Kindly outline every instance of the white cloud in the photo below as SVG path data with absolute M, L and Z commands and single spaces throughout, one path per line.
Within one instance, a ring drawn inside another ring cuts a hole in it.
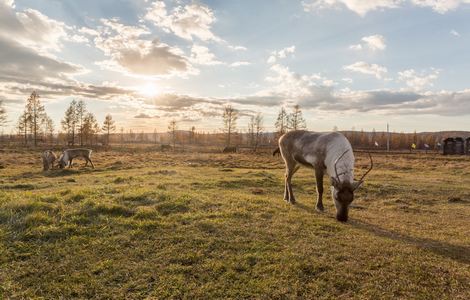
M 395 8 L 399 6 L 404 0 L 310 0 L 306 0 L 302 2 L 305 12 L 314 11 L 323 9 L 334 8 L 345 6 L 350 10 L 360 15 L 361 16 L 365 16 L 368 12 L 380 9 L 391 8 Z
M 222 62 L 217 60 L 215 56 L 207 47 L 199 45 L 194 44 L 191 49 L 191 54 L 190 59 L 192 63 L 203 65 L 218 65 L 222 64 Z
M 450 34 L 455 37 L 460 37 L 461 36 L 460 33 L 453 29 L 450 31 Z
M 296 49 L 297 48 L 293 45 L 294 46 L 286 47 L 284 48 L 279 51 L 272 51 L 267 61 L 269 63 L 275 63 L 278 59 L 282 59 L 287 57 L 290 54 L 294 54 Z
M 192 68 L 188 60 L 184 55 L 183 51 L 178 48 L 170 46 L 157 40 L 149 40 L 142 38 L 150 34 L 147 28 L 140 26 L 127 26 L 120 23 L 114 19 L 102 19 L 103 26 L 99 31 L 99 36 L 95 37 L 94 41 L 97 48 L 103 51 L 109 60 L 97 63 L 102 67 L 136 76 L 153 77 L 172 75 L 185 75 L 191 72 L 196 72 Z
M 231 67 L 235 67 L 246 66 L 251 65 L 251 63 L 246 61 L 236 61 L 238 62 L 234 62 L 230 64 Z
M 405 82 L 407 86 L 417 91 L 421 91 L 428 87 L 433 87 L 433 82 L 437 79 L 439 74 L 439 70 L 433 69 L 429 72 L 422 72 L 418 73 L 413 69 L 409 69 L 398 73 L 399 80 Z
M 370 35 L 372 36 L 367 36 L 362 38 L 362 39 L 369 49 L 374 50 L 372 51 L 379 50 L 385 50 L 386 46 L 385 39 L 382 35 Z
M 456 9 L 461 5 L 470 3 L 470 1 L 468 0 L 411 0 L 411 3 L 417 6 L 424 7 L 429 7 L 431 8 L 435 11 L 442 14 Z
M 388 72 L 387 68 L 376 64 L 371 64 L 361 61 L 360 61 L 353 64 L 342 67 L 346 70 L 374 76 L 379 79 L 383 78 L 384 75 Z
M 169 13 L 164 2 L 162 1 L 155 1 L 150 8 L 148 8 L 145 18 L 168 32 L 172 32 L 176 35 L 187 40 L 191 40 L 196 37 L 203 41 L 207 41 L 212 40 L 218 42 L 222 42 L 222 40 L 213 33 L 211 29 L 212 24 L 216 21 L 213 11 L 209 7 L 195 3 L 183 6 L 177 6 Z
M 336 8 L 345 7 L 361 16 L 365 16 L 369 12 L 381 9 L 385 9 L 401 7 L 405 2 L 419 7 L 428 7 L 439 13 L 445 13 L 456 9 L 461 5 L 470 3 L 470 0 L 366 0 L 304 0 L 302 3 L 305 11 L 315 11 L 323 9 Z
M 373 51 L 381 51 L 386 49 L 386 43 L 385 38 L 381 35 L 375 34 L 377 35 L 366 36 L 361 39 L 362 43 L 360 44 L 352 45 L 348 48 L 355 50 L 369 49 Z
M 349 46 L 349 49 L 356 50 L 362 50 L 363 48 L 361 44 L 357 44 Z
M 50 50 L 57 51 L 61 49 L 61 40 L 66 39 L 68 27 L 63 23 L 52 19 L 46 16 L 37 10 L 29 9 L 17 12 L 14 8 L 14 1 L 0 0 L 0 35 L 8 39 L 12 39 L 16 42 L 28 47 L 32 48 L 45 54 Z
M 247 51 L 248 49 L 246 47 L 242 46 L 236 46 L 228 45 L 228 48 L 232 50 L 239 51 Z

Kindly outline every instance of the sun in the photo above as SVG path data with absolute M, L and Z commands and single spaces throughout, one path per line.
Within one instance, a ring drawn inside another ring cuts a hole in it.
M 139 93 L 147 97 L 153 97 L 158 95 L 159 93 L 158 87 L 153 83 L 149 83 L 145 85 L 138 88 Z

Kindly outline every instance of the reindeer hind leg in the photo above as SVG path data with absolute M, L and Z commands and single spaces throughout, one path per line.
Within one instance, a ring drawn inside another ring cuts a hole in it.
M 286 172 L 286 183 L 288 198 L 288 202 L 292 203 L 290 204 L 295 204 L 296 201 L 293 192 L 292 187 L 291 180 L 293 176 L 299 168 L 295 161 L 290 161 L 292 162 L 289 162 Z

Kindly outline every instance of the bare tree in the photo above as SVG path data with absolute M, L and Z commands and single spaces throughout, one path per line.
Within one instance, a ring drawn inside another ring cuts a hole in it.
M 30 126 L 32 134 L 33 134 L 34 146 L 37 146 L 37 138 L 40 131 L 40 127 L 43 122 L 43 120 L 46 116 L 44 106 L 41 104 L 39 96 L 34 90 L 27 100 L 26 109 L 27 113 L 30 117 Z
M 154 140 L 154 144 L 157 144 L 157 139 L 158 135 L 157 130 L 155 127 L 154 130 L 153 134 Z
M 84 116 L 82 126 L 82 143 L 85 142 L 85 143 L 89 142 L 92 146 L 93 144 L 93 140 L 95 136 L 99 131 L 100 129 L 97 121 L 95 117 L 92 113 L 88 113 Z
M 255 142 L 255 116 L 251 116 L 250 119 L 248 126 L 248 132 L 249 144 L 252 148 L 254 146 Z
M 109 140 L 110 142 L 109 136 L 110 138 L 110 133 L 114 131 L 116 128 L 115 123 L 110 114 L 107 114 L 104 121 L 102 130 L 106 133 L 106 144 L 109 145 Z
M 30 117 L 27 113 L 26 111 L 21 114 L 18 120 L 17 127 L 18 134 L 24 136 L 24 144 L 27 145 L 28 137 L 28 126 L 30 121 Z
M 195 126 L 192 126 L 190 130 L 190 143 L 193 144 L 195 143 L 196 131 L 196 130 Z
M 83 138 L 84 124 L 84 120 L 86 116 L 87 113 L 86 106 L 85 102 L 83 100 L 79 100 L 76 104 L 75 111 L 76 109 L 76 116 L 78 124 L 78 128 L 79 142 L 82 147 L 83 144 Z
M 281 110 L 279 111 L 278 116 L 275 123 L 276 131 L 278 137 L 282 136 L 282 135 L 288 131 L 288 115 L 284 107 L 281 107 Z
M 226 146 L 229 147 L 231 142 L 231 138 L 232 134 L 236 132 L 236 128 L 238 117 L 238 111 L 229 104 L 224 107 L 223 118 L 224 128 L 223 130 L 225 134 L 226 132 Z
M 175 149 L 176 139 L 177 123 L 175 119 L 173 119 L 169 122 L 168 127 L 168 132 L 170 135 L 173 146 L 173 149 Z
M 45 116 L 44 121 L 44 131 L 46 139 L 47 141 L 47 137 L 49 137 L 50 143 L 53 144 L 54 130 L 54 123 L 52 119 L 48 116 Z
M 75 142 L 75 132 L 77 125 L 78 120 L 76 110 L 77 102 L 73 99 L 70 104 L 65 113 L 65 117 L 61 120 L 61 124 L 63 129 L 67 134 L 68 136 L 68 142 L 72 142 L 71 143 L 73 146 Z
M 4 101 L 0 100 L 0 128 L 3 128 L 7 121 L 7 117 L 6 108 L 5 110 L 3 102 Z
M 255 136 L 254 151 L 256 151 L 258 146 L 260 142 L 261 136 L 263 129 L 263 118 L 261 114 L 262 113 L 257 113 L 257 114 L 254 119 L 254 128 Z
M 122 146 L 124 142 L 124 129 L 122 126 L 120 129 L 120 142 Z
M 303 117 L 302 112 L 299 105 L 294 105 L 292 113 L 288 116 L 288 128 L 292 130 L 295 130 L 306 129 L 306 122 L 304 118 Z

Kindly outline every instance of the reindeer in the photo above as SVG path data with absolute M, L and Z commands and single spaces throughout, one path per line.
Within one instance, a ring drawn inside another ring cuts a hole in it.
M 298 130 L 285 133 L 279 140 L 279 148 L 286 167 L 284 200 L 292 204 L 295 204 L 295 198 L 292 190 L 291 179 L 301 165 L 314 169 L 317 187 L 317 197 L 316 210 L 320 212 L 324 211 L 322 199 L 323 195 L 323 178 L 325 173 L 331 178 L 332 191 L 332 195 L 337 212 L 336 217 L 338 221 L 346 222 L 348 219 L 348 210 L 349 206 L 354 199 L 354 191 L 361 186 L 364 181 L 365 176 L 372 170 L 373 166 L 372 158 L 369 152 L 369 157 L 371 162 L 371 166 L 367 172 L 363 175 L 359 181 L 354 181 L 354 155 L 351 145 L 345 136 L 340 133 L 335 132 L 329 133 L 319 133 Z
M 237 147 L 233 146 L 226 146 L 223 150 L 222 152 L 225 153 L 236 153 L 237 151 Z
M 91 156 L 92 150 L 90 149 L 67 149 L 65 150 L 64 150 L 59 159 L 59 167 L 62 169 L 68 165 L 70 169 L 72 167 L 72 163 L 74 158 L 81 157 L 85 159 L 86 161 L 85 168 L 88 164 L 88 162 L 90 162 L 93 169 L 94 169 L 94 165 L 92 161 L 91 160 Z
M 42 153 L 43 169 L 45 171 L 46 171 L 53 168 L 54 167 L 54 163 L 57 158 L 55 154 L 50 150 L 47 150 Z

